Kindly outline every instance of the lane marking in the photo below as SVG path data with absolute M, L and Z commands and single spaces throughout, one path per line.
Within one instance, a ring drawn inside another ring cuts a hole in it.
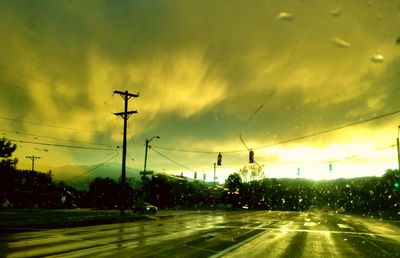
M 199 247 L 185 244 L 183 244 L 183 246 L 196 249 L 206 251 L 213 253 L 218 253 L 218 252 L 213 250 Z
M 260 236 L 260 235 L 265 233 L 265 231 L 261 231 L 261 232 L 240 242 L 225 249 L 212 256 L 208 257 L 211 258 L 216 258 L 220 257 L 233 250 L 251 241 Z M 264 226 L 262 225 L 259 226 L 254 228 L 254 230 L 261 229 L 265 229 L 261 226 Z
M 349 226 L 351 225 L 338 223 L 337 226 L 340 228 L 353 229 L 353 227 Z
M 317 226 L 319 224 L 315 222 L 308 222 L 308 221 L 304 223 L 304 226 L 311 227 Z

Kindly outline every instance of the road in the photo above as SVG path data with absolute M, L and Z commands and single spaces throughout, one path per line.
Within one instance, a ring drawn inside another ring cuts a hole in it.
M 211 212 L 187 211 L 160 211 L 152 220 L 65 229 L 47 230 L 40 230 L 27 232 L 1 233 L 0 238 L 0 257 L 111 257 L 268 257 L 400 257 L 400 222 L 383 220 L 316 210 L 307 212 L 251 211 L 235 211 L 229 212 L 215 211 Z

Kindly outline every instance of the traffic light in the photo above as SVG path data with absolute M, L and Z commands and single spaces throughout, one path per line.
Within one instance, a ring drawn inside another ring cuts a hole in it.
M 400 186 L 398 181 L 397 179 L 394 183 L 394 189 L 399 190 Z
M 220 166 L 221 166 L 222 160 L 222 156 L 221 151 L 218 155 L 217 160 L 217 165 Z
M 251 150 L 250 149 L 249 156 L 249 163 L 254 163 L 254 152 Z
M 194 172 L 194 179 L 197 179 L 197 172 Z
M 329 164 L 329 172 L 332 173 L 333 167 L 331 161 Z

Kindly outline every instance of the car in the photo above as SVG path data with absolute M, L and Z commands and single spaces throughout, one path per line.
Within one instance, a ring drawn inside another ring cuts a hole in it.
M 132 207 L 133 213 L 148 214 L 153 214 L 157 213 L 158 209 L 157 207 L 149 203 L 145 202 L 141 204 L 140 203 Z

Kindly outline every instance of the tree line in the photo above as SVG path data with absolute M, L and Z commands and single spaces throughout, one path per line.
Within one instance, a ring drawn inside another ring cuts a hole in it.
M 198 180 L 189 180 L 183 177 L 157 174 L 149 178 L 145 177 L 139 182 L 132 182 L 124 187 L 125 191 L 121 192 L 121 184 L 110 178 L 96 178 L 90 182 L 88 190 L 84 191 L 75 189 L 64 182 L 54 180 L 51 171 L 45 173 L 33 171 L 16 169 L 17 160 L 12 158 L 12 154 L 17 147 L 4 139 L 0 139 L 0 208 L 44 208 L 81 208 L 85 207 L 103 209 L 115 209 L 120 204 L 119 200 L 123 200 L 126 208 L 140 201 L 146 201 L 161 208 L 169 209 L 173 208 L 208 209 L 212 208 L 245 209 L 304 211 L 314 207 L 328 210 L 334 212 L 348 212 L 371 216 L 383 216 L 396 219 L 400 219 L 400 197 L 399 188 L 400 174 L 398 170 L 389 170 L 381 177 L 371 177 L 315 181 L 306 179 L 285 179 L 263 178 L 255 167 L 244 167 L 229 176 L 224 185 L 214 186 Z

